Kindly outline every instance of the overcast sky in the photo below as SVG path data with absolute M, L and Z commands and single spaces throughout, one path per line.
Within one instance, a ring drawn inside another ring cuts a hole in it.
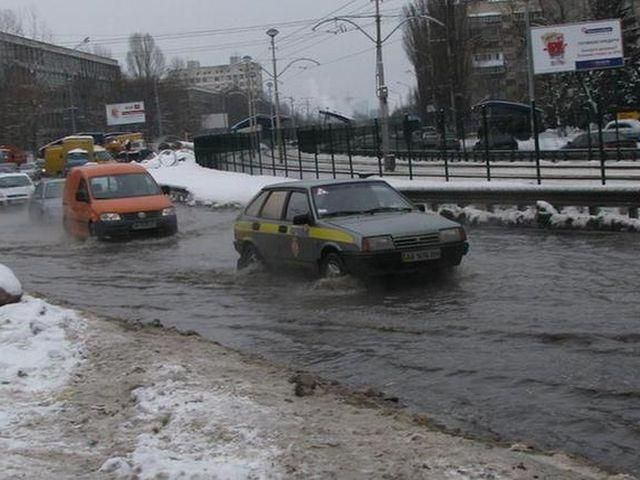
M 331 16 L 351 14 L 366 15 L 374 12 L 372 0 L 32 0 L 4 0 L 2 7 L 19 10 L 29 4 L 45 22 L 54 35 L 53 42 L 74 47 L 88 36 L 93 44 L 99 44 L 109 49 L 124 69 L 128 35 L 135 32 L 147 32 L 155 36 L 169 62 L 175 56 L 209 65 L 228 63 L 231 55 L 250 55 L 257 59 L 271 72 L 271 64 L 266 31 L 271 25 L 282 32 L 277 38 L 280 69 L 295 58 L 310 57 L 320 62 L 322 66 L 303 70 L 293 66 L 283 77 L 280 85 L 282 97 L 295 97 L 298 106 L 305 104 L 308 98 L 311 107 L 332 108 L 347 112 L 354 107 L 376 108 L 374 44 L 358 31 L 339 34 L 326 33 L 334 25 L 327 25 L 319 32 L 312 32 L 313 19 L 320 19 L 336 11 Z M 385 68 L 392 106 L 406 98 L 414 77 L 409 71 L 411 67 L 403 50 L 401 32 L 397 32 L 384 46 Z M 384 0 L 382 6 L 387 15 L 398 14 L 408 0 Z M 399 22 L 397 18 L 386 18 L 383 29 L 388 32 Z M 373 35 L 375 31 L 372 18 L 358 20 Z

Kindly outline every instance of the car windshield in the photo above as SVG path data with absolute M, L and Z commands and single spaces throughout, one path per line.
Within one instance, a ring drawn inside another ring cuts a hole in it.
M 61 198 L 64 186 L 64 182 L 54 182 L 46 184 L 45 194 L 45 198 L 50 199 L 57 198 Z
M 161 194 L 160 188 L 152 177 L 146 173 L 134 173 L 132 174 L 123 174 L 106 176 L 102 176 L 91 178 L 90 185 L 92 196 L 96 199 L 109 199 L 156 195 Z
M 373 214 L 381 212 L 404 211 L 413 211 L 412 205 L 393 189 L 383 182 L 364 182 L 362 183 L 350 183 L 318 186 L 312 189 L 312 195 L 317 214 L 319 218 L 361 214 Z
M 16 175 L 14 176 L 9 176 L 0 178 L 0 188 L 9 188 L 30 186 L 33 184 L 28 177 L 24 175 Z

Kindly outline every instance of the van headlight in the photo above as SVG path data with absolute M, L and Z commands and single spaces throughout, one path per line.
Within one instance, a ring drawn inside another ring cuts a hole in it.
M 393 250 L 394 246 L 392 237 L 387 235 L 388 236 L 384 236 L 368 237 L 364 238 L 362 242 L 362 251 L 372 251 Z
M 100 220 L 104 222 L 120 221 L 121 220 L 121 216 L 117 213 L 104 213 L 100 215 Z
M 440 243 L 448 243 L 461 242 L 466 239 L 466 235 L 464 229 L 460 227 L 452 228 L 441 230 L 439 232 L 439 237 Z
M 172 216 L 176 215 L 176 211 L 174 207 L 169 207 L 162 210 L 162 216 Z

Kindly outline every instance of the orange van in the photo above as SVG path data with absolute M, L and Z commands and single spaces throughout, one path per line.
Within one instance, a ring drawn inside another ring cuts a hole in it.
M 135 164 L 110 164 L 90 165 L 73 168 L 68 174 L 63 195 L 63 220 L 65 229 L 72 235 L 85 238 L 93 235 L 99 239 L 142 234 L 174 235 L 177 231 L 177 219 L 175 209 L 168 195 L 165 195 L 153 178 L 143 167 Z

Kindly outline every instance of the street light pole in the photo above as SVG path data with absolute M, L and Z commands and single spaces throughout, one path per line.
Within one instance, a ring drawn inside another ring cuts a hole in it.
M 272 59 L 273 69 L 273 77 L 275 100 L 275 112 L 276 134 L 276 139 L 278 147 L 278 155 L 280 163 L 282 163 L 284 159 L 283 143 L 282 134 L 280 114 L 279 92 L 278 85 L 278 78 L 276 54 L 275 38 L 279 33 L 278 29 L 272 28 L 265 33 L 271 38 Z
M 380 5 L 380 0 L 374 0 L 376 11 L 375 15 L 376 27 L 376 67 L 377 89 L 377 95 L 379 99 L 379 111 L 381 131 L 381 152 L 384 162 L 385 170 L 391 171 L 395 171 L 395 159 L 390 155 L 389 120 L 388 93 L 388 89 L 385 83 L 382 44 Z

